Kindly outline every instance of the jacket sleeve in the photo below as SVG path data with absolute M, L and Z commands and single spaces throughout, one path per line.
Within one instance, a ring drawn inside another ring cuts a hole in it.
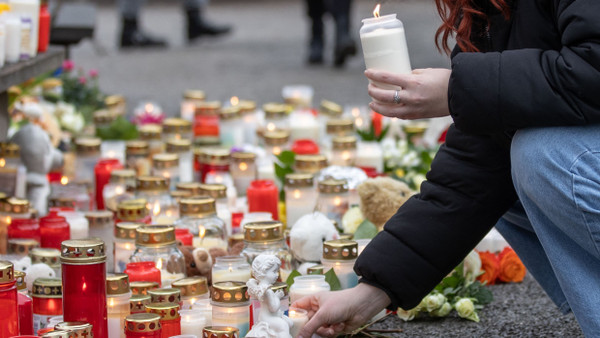
M 558 50 L 520 49 L 486 53 L 459 53 L 452 59 L 452 73 L 449 84 L 449 107 L 457 128 L 467 132 L 480 134 L 531 127 L 581 125 L 600 122 L 600 97 L 598 91 L 600 81 L 600 0 L 556 0 L 554 6 L 557 26 L 561 39 L 562 48 Z
M 510 172 L 509 149 L 497 143 L 490 136 L 478 136 L 466 134 L 451 126 L 447 136 L 446 144 L 442 146 L 432 164 L 432 168 L 421 188 L 421 193 L 408 200 L 386 224 L 383 231 L 376 236 L 360 255 L 355 265 L 355 270 L 363 282 L 377 287 L 385 291 L 392 301 L 388 308 L 395 310 L 399 306 L 405 309 L 411 309 L 447 275 L 477 244 L 516 200 Z

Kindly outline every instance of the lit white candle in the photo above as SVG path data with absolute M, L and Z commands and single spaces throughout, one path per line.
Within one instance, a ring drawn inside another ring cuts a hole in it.
M 294 122 L 290 124 L 290 138 L 292 142 L 299 139 L 309 139 L 319 143 L 320 131 L 320 126 L 315 116 L 309 111 L 301 111 L 299 112 L 295 112 L 290 115 L 290 120 Z
M 287 228 L 291 229 L 299 218 L 314 211 L 318 194 L 314 184 L 313 175 L 309 174 L 288 174 L 285 178 L 286 215 Z
M 323 254 L 322 263 L 325 271 L 333 269 L 340 282 L 342 289 L 352 288 L 358 284 L 358 277 L 353 269 L 358 253 L 358 245 L 355 241 L 347 240 L 333 240 L 324 242 L 323 247 Z
M 307 311 L 297 308 L 290 308 L 289 313 L 289 318 L 293 321 L 293 325 L 290 331 L 291 336 L 294 338 L 298 337 L 301 329 L 305 326 L 308 321 L 308 316 Z
M 375 168 L 378 173 L 382 173 L 384 164 L 383 159 L 383 151 L 381 145 L 377 142 L 360 142 L 358 146 L 357 156 L 355 162 L 355 166 L 360 167 L 370 167 Z
M 192 309 L 188 310 L 181 310 L 179 311 L 181 318 L 181 335 L 190 334 L 199 334 L 206 325 L 206 319 L 202 310 L 195 310 Z
M 212 281 L 213 283 L 225 281 L 235 281 L 245 283 L 251 278 L 251 268 L 244 257 L 240 256 L 224 256 L 220 257 L 217 257 L 212 269 Z
M 313 295 L 319 293 L 319 292 L 330 291 L 330 286 L 325 280 L 325 275 L 306 275 L 304 276 L 299 276 L 294 278 L 294 282 L 290 288 L 289 292 L 290 298 L 290 302 L 293 303 L 303 297 Z

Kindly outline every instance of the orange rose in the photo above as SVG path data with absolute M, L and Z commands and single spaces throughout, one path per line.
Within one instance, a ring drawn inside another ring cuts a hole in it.
M 479 252 L 480 259 L 482 264 L 481 269 L 483 272 L 483 274 L 476 278 L 481 282 L 490 285 L 494 285 L 500 271 L 500 265 L 498 257 L 494 254 L 488 251 L 483 252 Z
M 499 255 L 500 269 L 498 277 L 500 281 L 507 282 L 522 282 L 524 278 L 526 273 L 526 269 L 524 265 L 518 256 L 512 248 L 506 247 Z

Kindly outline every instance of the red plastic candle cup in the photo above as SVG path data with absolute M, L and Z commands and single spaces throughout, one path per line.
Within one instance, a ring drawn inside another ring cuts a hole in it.
M 309 139 L 301 139 L 294 141 L 291 148 L 293 152 L 299 155 L 314 155 L 319 154 L 319 146 L 313 141 Z
M 212 110 L 208 107 L 197 107 L 194 119 L 194 124 L 193 128 L 195 137 L 203 137 L 210 136 L 219 137 L 219 117 L 217 112 Z
M 63 241 L 61 248 L 62 279 L 63 299 L 63 317 L 65 322 L 85 322 L 91 324 L 94 337 L 108 337 L 107 313 L 106 278 L 106 264 L 105 245 L 103 241 L 96 238 Z
M 186 246 L 192 246 L 193 244 L 193 235 L 191 234 L 189 229 L 185 228 L 176 228 L 175 231 L 176 240 L 180 240 L 182 244 Z
M 133 262 L 127 264 L 124 272 L 129 276 L 129 282 L 155 282 L 161 285 L 161 275 L 160 270 L 156 267 L 154 262 Z
M 100 159 L 97 163 L 94 170 L 95 171 L 96 193 L 96 205 L 98 210 L 104 210 L 104 206 L 103 189 L 105 185 L 109 183 L 111 172 L 118 169 L 123 169 L 122 165 L 118 159 L 111 158 L 109 159 Z
M 38 40 L 38 52 L 42 53 L 46 51 L 48 47 L 49 43 L 50 31 L 50 24 L 51 18 L 50 13 L 48 10 L 48 4 L 43 2 L 40 5 L 39 21 Z
M 279 192 L 277 187 L 272 180 L 256 180 L 251 182 L 251 183 L 247 190 L 247 196 L 249 212 L 270 212 L 274 220 L 278 220 L 278 204 Z
M 201 166 L 201 182 L 205 183 L 206 178 L 209 173 L 215 174 L 222 173 L 229 173 L 230 167 L 229 169 L 229 164 L 217 164 L 203 163 Z
M 18 295 L 13 265 L 11 262 L 5 261 L 0 261 L 0 337 L 10 337 L 19 335 L 18 314 Z
M 18 300 L 19 322 L 19 333 L 23 335 L 30 335 L 34 333 L 33 312 L 33 306 L 31 298 L 25 294 L 18 292 Z
M 34 239 L 39 242 L 41 242 L 41 234 L 40 229 L 39 220 L 34 218 L 32 219 L 20 219 L 14 218 L 8 228 L 8 238 L 21 238 Z
M 138 313 L 130 315 L 125 318 L 125 332 L 126 338 L 162 338 L 162 328 L 160 322 L 161 316 L 157 314 L 149 313 Z
M 232 233 L 235 234 L 240 233 L 241 231 L 240 226 L 244 216 L 244 213 L 242 212 L 232 212 Z
M 62 315 L 63 306 L 62 297 L 62 281 L 58 278 L 39 278 L 34 281 L 32 290 L 33 308 L 34 328 L 34 332 L 39 332 L 40 329 L 46 328 L 50 318 L 56 316 Z
M 70 229 L 69 225 L 64 217 L 58 215 L 58 211 L 51 209 L 50 213 L 46 216 L 40 219 L 40 229 L 41 239 L 40 246 L 43 248 L 50 248 L 61 249 L 61 243 L 66 240 L 70 240 Z
M 180 306 L 176 303 L 151 303 L 145 306 L 148 313 L 153 313 L 157 314 L 161 316 L 160 323 L 162 327 L 162 338 L 167 338 L 181 334 L 181 328 L 180 324 L 181 320 L 179 313 Z

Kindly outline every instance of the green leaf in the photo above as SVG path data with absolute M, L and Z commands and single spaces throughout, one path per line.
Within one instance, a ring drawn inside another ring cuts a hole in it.
M 293 270 L 290 274 L 286 280 L 286 284 L 288 285 L 288 290 L 294 282 L 294 278 L 302 275 L 296 270 Z
M 371 239 L 375 237 L 377 235 L 378 231 L 376 226 L 368 220 L 364 220 L 359 226 L 354 234 L 354 239 Z
M 290 167 L 294 164 L 295 160 L 295 153 L 291 151 L 284 151 L 277 155 L 277 159 L 283 164 L 289 167 Z
M 285 181 L 285 175 L 288 174 L 295 172 L 293 170 L 293 169 L 286 166 L 283 167 L 277 163 L 274 163 L 275 170 L 275 174 L 280 181 L 283 182 Z
M 325 279 L 326 281 L 330 286 L 331 291 L 337 291 L 342 289 L 341 284 L 338 278 L 333 269 L 331 269 L 325 273 Z
M 391 125 L 387 125 L 381 132 L 379 136 L 377 137 L 377 141 L 379 142 L 384 139 L 388 132 L 389 132 L 390 126 Z

